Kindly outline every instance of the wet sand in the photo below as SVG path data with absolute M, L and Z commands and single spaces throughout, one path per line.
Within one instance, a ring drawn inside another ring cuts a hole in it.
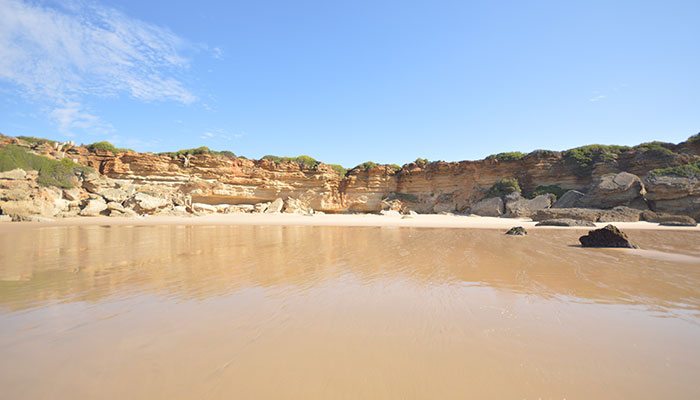
M 78 223 L 0 224 L 0 385 L 4 398 L 137 399 L 240 398 L 636 398 L 700 398 L 700 241 L 699 229 L 638 229 L 627 227 L 630 236 L 642 249 L 580 249 L 577 238 L 589 229 L 533 228 L 524 221 L 507 220 L 502 229 L 521 224 L 530 230 L 528 237 L 510 237 L 492 226 L 427 227 L 398 225 L 425 220 L 370 216 L 388 225 L 338 227 L 337 216 L 298 217 L 286 225 L 257 223 L 230 225 L 213 218 L 165 219 L 122 220 L 111 225 L 97 218 Z

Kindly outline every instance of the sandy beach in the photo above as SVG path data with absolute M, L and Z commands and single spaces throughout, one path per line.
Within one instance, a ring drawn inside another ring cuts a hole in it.
M 423 214 L 411 216 L 389 216 L 373 214 L 327 214 L 305 215 L 283 214 L 215 214 L 211 215 L 178 217 L 168 216 L 148 216 L 113 218 L 107 217 L 91 217 L 59 219 L 49 222 L 0 222 L 0 232 L 9 232 L 39 227 L 101 225 L 117 226 L 130 225 L 240 225 L 321 226 L 394 227 L 433 228 L 498 229 L 508 229 L 515 226 L 522 226 L 529 230 L 561 229 L 589 230 L 594 228 L 582 227 L 569 227 L 535 226 L 537 222 L 525 219 L 485 217 L 475 216 Z M 653 230 L 688 231 L 699 231 L 700 227 L 672 227 L 644 221 L 637 222 L 616 222 L 612 224 L 624 230 Z M 602 227 L 611 223 L 595 223 L 597 228 Z

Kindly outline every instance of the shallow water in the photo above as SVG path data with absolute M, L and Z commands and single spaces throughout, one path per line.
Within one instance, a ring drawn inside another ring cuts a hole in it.
M 500 230 L 458 229 L 264 226 L 62 226 L 0 233 L 0 397 L 10 399 L 59 398 L 81 399 L 298 398 L 569 398 L 700 398 L 700 231 L 629 231 L 630 236 L 643 250 L 583 249 L 575 245 L 583 230 L 533 229 L 527 237 L 507 237 Z

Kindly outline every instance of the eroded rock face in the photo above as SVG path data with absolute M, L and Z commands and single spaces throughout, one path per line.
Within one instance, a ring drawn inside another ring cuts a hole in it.
M 651 204 L 652 210 L 662 213 L 690 216 L 696 220 L 700 220 L 700 179 L 674 176 L 658 176 L 650 175 L 645 178 L 645 184 L 648 188 L 647 198 Z
M 560 197 L 552 206 L 554 208 L 576 208 L 581 206 L 581 199 L 585 196 L 582 192 L 575 190 L 569 190 Z
M 505 211 L 505 217 L 529 217 L 539 210 L 549 209 L 555 200 L 555 196 L 552 194 L 545 194 L 537 196 L 532 199 L 526 199 L 521 197 L 519 193 L 515 193 L 516 197 L 511 195 L 506 196 Z
M 588 234 L 579 238 L 580 243 L 584 247 L 603 247 L 626 248 L 639 248 L 636 245 L 632 244 L 626 234 L 613 225 L 608 225 L 603 228 L 595 230 L 591 230 Z
M 585 207 L 608 208 L 621 205 L 628 205 L 636 199 L 641 199 L 646 192 L 645 188 L 640 178 L 633 174 L 626 172 L 618 172 L 620 173 L 603 176 L 592 184 L 587 193 L 579 199 L 580 204 Z
M 499 217 L 504 214 L 504 204 L 503 200 L 499 197 L 492 197 L 480 201 L 475 204 L 469 209 L 469 213 L 481 216 Z

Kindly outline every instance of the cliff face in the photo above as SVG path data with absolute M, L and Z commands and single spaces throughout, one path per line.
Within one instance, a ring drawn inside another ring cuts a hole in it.
M 66 158 L 93 168 L 100 174 L 74 178 L 82 193 L 62 196 L 70 201 L 54 214 L 68 216 L 75 212 L 92 213 L 83 209 L 94 199 L 91 210 L 109 206 L 96 213 L 125 213 L 120 206 L 131 207 L 137 212 L 234 212 L 267 209 L 267 203 L 279 199 L 285 203 L 271 208 L 296 212 L 320 211 L 330 213 L 353 212 L 378 212 L 382 210 L 415 211 L 420 213 L 469 212 L 476 203 L 486 198 L 489 187 L 506 178 L 517 178 L 523 193 L 530 193 L 540 186 L 553 186 L 562 191 L 574 189 L 590 195 L 578 207 L 609 208 L 616 204 L 700 217 L 700 184 L 697 177 L 659 177 L 648 174 L 651 170 L 684 165 L 700 159 L 700 141 L 695 138 L 677 145 L 663 144 L 664 148 L 627 148 L 612 150 L 596 146 L 576 152 L 535 151 L 525 156 L 511 157 L 494 157 L 478 161 L 411 163 L 397 169 L 387 165 L 379 165 L 367 169 L 357 168 L 342 176 L 323 163 L 308 168 L 291 161 L 274 162 L 206 154 L 172 156 L 147 153 L 115 153 L 78 146 L 44 143 L 32 144 L 13 138 L 1 137 L 0 147 L 9 144 L 22 146 L 32 153 L 55 159 Z M 627 198 L 628 192 L 612 193 L 619 190 L 606 176 L 626 172 L 636 176 L 635 203 L 615 204 L 600 199 Z M 517 197 L 505 200 L 504 214 L 517 205 L 531 207 Z M 543 198 L 546 207 L 552 202 Z M 7 188 L 17 184 L 7 182 Z
M 203 154 L 176 158 L 166 155 L 131 153 L 91 152 L 83 147 L 72 147 L 65 155 L 98 170 L 101 174 L 123 183 L 127 182 L 164 192 L 191 196 L 192 202 L 210 204 L 253 204 L 291 197 L 300 200 L 314 210 L 334 213 L 343 212 L 374 212 L 388 208 L 391 201 L 400 201 L 403 207 L 424 213 L 433 212 L 463 212 L 486 195 L 488 188 L 504 178 L 516 178 L 525 194 L 540 186 L 557 186 L 563 189 L 576 189 L 584 191 L 604 175 L 625 171 L 644 178 L 650 170 L 685 164 L 691 161 L 698 146 L 682 145 L 682 149 L 692 153 L 657 155 L 635 150 L 623 152 L 604 161 L 596 162 L 584 168 L 572 163 L 558 152 L 534 152 L 519 160 L 511 161 L 486 160 L 454 162 L 410 163 L 397 170 L 381 165 L 366 170 L 354 169 L 343 178 L 324 163 L 312 168 L 305 168 L 293 162 L 279 162 L 222 157 Z

